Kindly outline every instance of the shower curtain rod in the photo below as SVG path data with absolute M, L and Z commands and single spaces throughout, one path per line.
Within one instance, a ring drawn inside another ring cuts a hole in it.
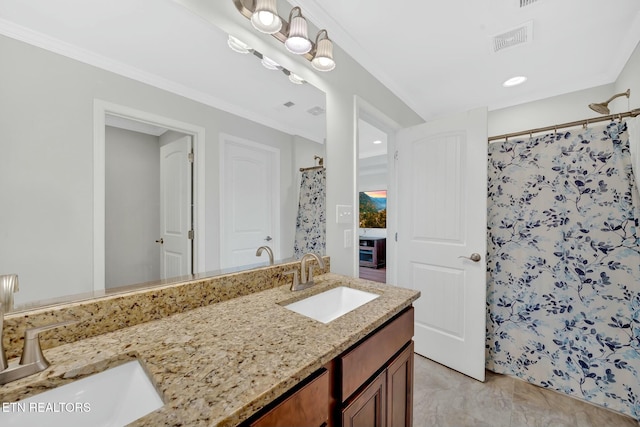
M 319 166 L 309 167 L 305 168 L 301 168 L 299 169 L 301 173 L 302 172 L 312 170 L 321 169 L 325 167 L 321 165 Z
M 599 117 L 571 122 L 550 126 L 532 129 L 524 131 L 488 137 L 488 142 L 500 140 L 506 140 L 513 137 L 525 135 L 530 135 L 537 133 L 553 130 L 556 131 L 560 128 L 564 128 L 580 126 L 586 126 L 591 123 L 620 119 L 628 117 L 635 117 L 640 115 L 640 108 L 638 109 L 634 109 L 627 112 L 608 115 L 606 116 Z
M 301 168 L 300 167 L 300 172 L 319 169 L 323 168 L 324 162 L 324 158 L 320 156 L 316 155 L 314 155 L 314 162 L 317 161 L 318 163 L 319 164 L 313 167 Z

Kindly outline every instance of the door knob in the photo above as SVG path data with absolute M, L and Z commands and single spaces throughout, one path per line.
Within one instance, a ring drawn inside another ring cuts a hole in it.
M 161 245 L 165 242 L 163 242 L 163 238 L 159 238 L 161 239 L 155 240 L 156 243 L 160 243 Z
M 459 258 L 463 258 L 468 259 L 474 262 L 479 262 L 481 259 L 481 255 L 477 253 L 472 253 L 470 257 L 462 256 L 457 257 Z

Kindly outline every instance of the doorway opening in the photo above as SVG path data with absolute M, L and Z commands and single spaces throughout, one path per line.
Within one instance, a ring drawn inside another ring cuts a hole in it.
M 192 148 L 191 136 L 157 126 L 150 126 L 133 120 L 107 115 L 105 132 L 105 289 L 134 284 L 150 282 L 193 274 L 192 252 L 194 239 L 190 239 L 190 232 L 193 228 L 192 199 L 193 168 L 190 159 Z
M 393 278 L 395 262 L 395 199 L 393 154 L 394 150 L 394 130 L 376 109 L 361 102 L 357 122 L 357 147 L 358 235 L 357 255 L 358 269 L 358 277 L 383 283 L 395 283 Z
M 135 284 L 193 274 L 205 267 L 204 238 L 204 128 L 127 107 L 96 100 L 94 104 L 94 291 L 105 291 L 112 287 Z

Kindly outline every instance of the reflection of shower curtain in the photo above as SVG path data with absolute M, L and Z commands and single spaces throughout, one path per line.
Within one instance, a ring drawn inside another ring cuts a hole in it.
M 538 385 L 559 391 L 640 418 L 640 258 L 638 222 L 638 195 L 631 167 L 626 123 L 612 123 L 608 125 L 514 141 L 491 144 L 489 150 L 488 257 L 489 274 L 487 308 L 487 368 L 502 373 L 511 374 Z
M 311 252 L 320 255 L 325 255 L 325 230 L 326 226 L 325 219 L 325 168 L 302 171 L 299 207 L 296 223 L 296 228 L 294 250 L 294 256 L 299 259 L 306 253 Z

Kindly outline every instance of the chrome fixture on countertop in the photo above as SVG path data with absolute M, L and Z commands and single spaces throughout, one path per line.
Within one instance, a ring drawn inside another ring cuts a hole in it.
M 269 259 L 269 265 L 274 265 L 274 257 L 273 252 L 269 246 L 262 246 L 257 249 L 256 254 L 257 257 L 261 256 L 263 251 L 266 251 L 268 255 Z
M 8 303 L 7 293 L 15 293 L 18 289 L 18 275 L 5 275 L 0 277 L 0 320 L 0 385 L 2 385 L 36 373 L 42 371 L 48 367 L 49 363 L 42 352 L 39 340 L 39 333 L 59 327 L 77 323 L 77 321 L 65 321 L 61 322 L 28 329 L 25 331 L 23 351 L 19 363 L 13 366 L 9 366 L 6 358 L 6 354 L 2 345 L 3 334 L 4 314 L 7 308 L 12 306 L 12 299 Z
M 306 253 L 301 257 L 300 264 L 301 278 L 299 281 L 298 271 L 297 269 L 291 270 L 284 273 L 285 274 L 293 274 L 293 282 L 291 287 L 291 291 L 296 291 L 306 289 L 314 285 L 313 276 L 313 264 L 307 265 L 307 261 L 310 259 L 315 259 L 322 270 L 325 266 L 323 259 L 315 253 Z
M 13 294 L 19 290 L 18 279 L 18 274 L 0 275 L 0 371 L 5 370 L 8 366 L 5 352 L 3 346 L 3 335 L 4 313 L 13 310 Z
M 4 312 L 8 312 L 13 310 L 14 306 L 14 299 L 13 294 L 19 290 L 19 283 L 17 274 L 11 274 L 7 275 L 0 275 L 0 303 L 3 304 L 3 308 Z
M 314 253 L 308 253 L 303 255 L 301 259 L 301 285 L 313 285 L 313 263 L 307 267 L 307 260 L 311 258 L 315 259 L 321 269 L 325 268 L 324 262 L 320 256 Z

